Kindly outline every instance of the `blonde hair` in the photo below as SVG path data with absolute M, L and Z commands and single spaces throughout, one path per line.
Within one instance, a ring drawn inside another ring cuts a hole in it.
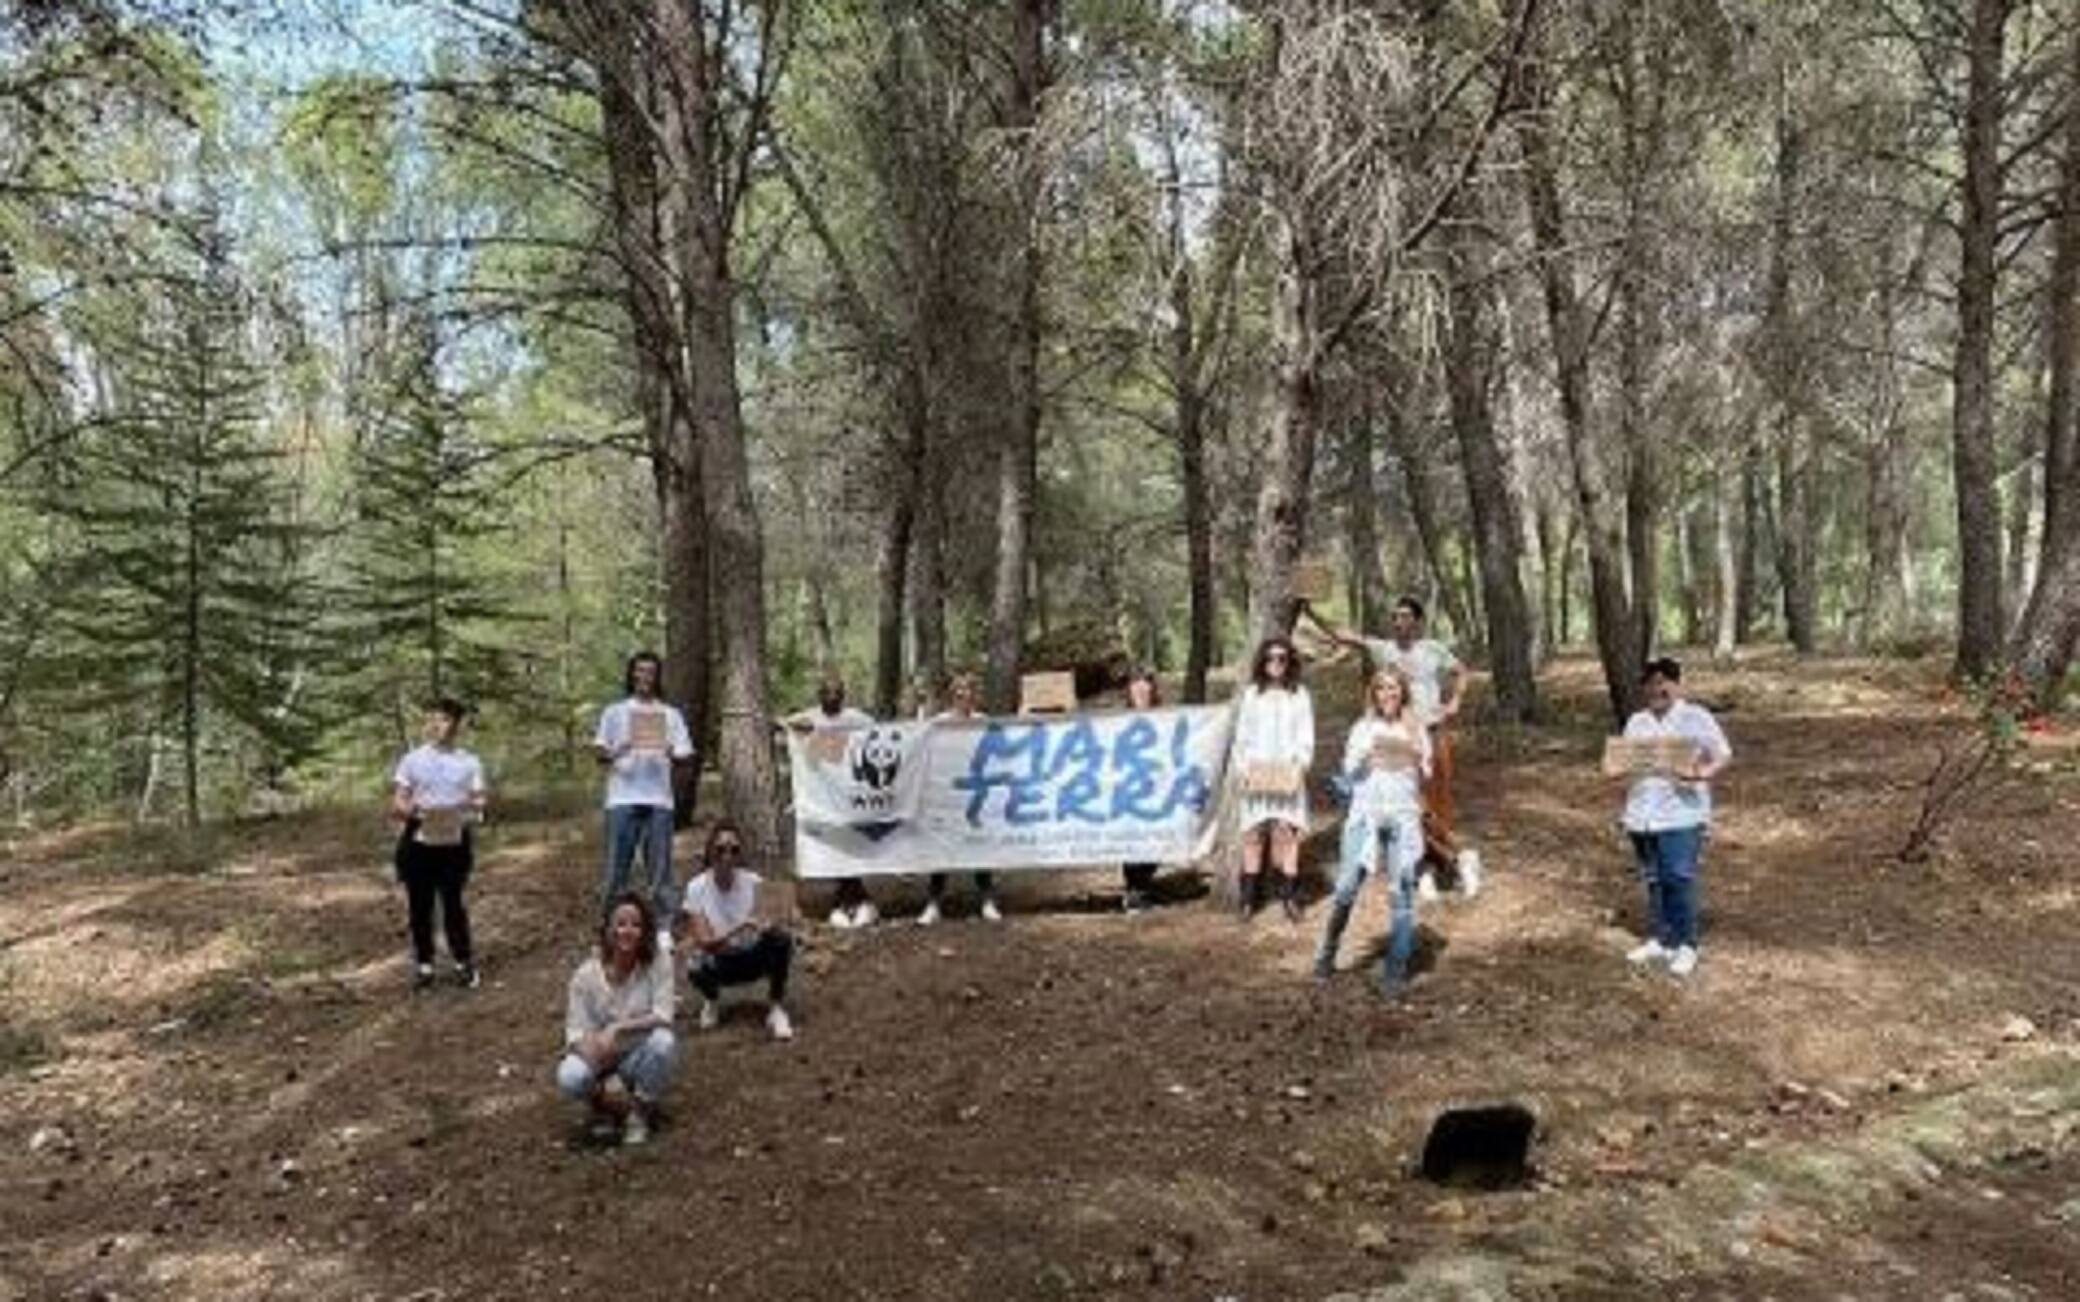
M 1407 675 L 1399 666 L 1385 664 L 1367 676 L 1364 699 L 1364 712 L 1367 716 L 1397 722 L 1406 714 L 1410 704 L 1411 684 Z M 1399 703 L 1395 714 L 1391 720 L 1381 713 L 1377 698 L 1378 686 L 1382 678 L 1388 678 L 1395 682 L 1399 689 Z

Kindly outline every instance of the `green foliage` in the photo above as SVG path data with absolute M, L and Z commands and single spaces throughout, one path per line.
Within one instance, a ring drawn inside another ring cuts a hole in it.
M 231 266 L 228 244 L 212 220 L 188 270 L 168 278 L 166 301 L 100 340 L 110 400 L 98 430 L 75 444 L 46 506 L 78 539 L 68 568 L 75 599 L 60 613 L 54 646 L 73 698 L 88 708 L 142 706 L 152 723 L 180 737 L 188 822 L 198 822 L 206 743 L 247 739 L 261 746 L 260 764 L 277 772 L 308 752 L 317 734 L 297 686 L 313 650 L 313 612 L 305 601 L 309 531 L 290 519 L 283 453 L 261 431 L 264 377 L 246 349 L 251 305 Z

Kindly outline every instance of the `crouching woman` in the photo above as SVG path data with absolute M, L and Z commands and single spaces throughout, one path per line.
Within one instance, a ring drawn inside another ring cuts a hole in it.
M 670 955 L 660 952 L 656 940 L 657 923 L 646 898 L 631 891 L 614 898 L 602 922 L 597 949 L 572 975 L 568 989 L 565 1053 L 557 1070 L 557 1087 L 567 1098 L 590 1105 L 594 1122 L 621 1123 L 621 1143 L 636 1146 L 647 1142 L 656 1105 L 669 1088 L 677 1063 L 677 1045 L 671 1028 L 676 1008 Z

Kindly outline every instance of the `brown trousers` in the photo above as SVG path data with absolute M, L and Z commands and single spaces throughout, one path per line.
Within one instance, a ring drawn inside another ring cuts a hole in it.
M 1432 725 L 1430 732 L 1432 754 L 1430 775 L 1421 785 L 1421 798 L 1423 807 L 1422 826 L 1425 844 L 1425 861 L 1449 867 L 1456 859 L 1455 808 L 1452 794 L 1453 754 L 1451 735 L 1444 725 Z

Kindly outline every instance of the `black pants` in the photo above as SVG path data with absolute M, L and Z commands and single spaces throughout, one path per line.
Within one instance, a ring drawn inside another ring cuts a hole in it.
M 784 999 L 793 948 L 792 938 L 780 928 L 768 928 L 750 945 L 739 949 L 697 954 L 688 964 L 689 982 L 709 1001 L 718 999 L 724 987 L 751 983 L 763 979 L 768 983 L 769 999 L 776 1004 Z
M 943 898 L 948 880 L 948 874 L 943 872 L 929 874 L 928 882 L 928 898 L 935 902 Z M 973 875 L 978 896 L 984 899 L 993 897 L 994 878 L 992 873 L 987 871 L 976 871 Z
M 1151 890 L 1160 865 L 1152 863 L 1129 863 L 1123 865 L 1123 872 L 1125 887 L 1129 892 L 1144 894 Z
M 463 893 L 473 866 L 473 850 L 467 838 L 456 846 L 427 846 L 414 840 L 417 828 L 415 824 L 408 826 L 397 852 L 398 875 L 406 889 L 411 940 L 417 964 L 430 965 L 434 959 L 433 914 L 438 904 L 451 958 L 458 964 L 469 965 L 473 960 L 470 924 Z
M 868 902 L 869 898 L 863 879 L 858 877 L 846 877 L 838 880 L 834 900 L 834 906 L 849 911 L 861 904 Z

